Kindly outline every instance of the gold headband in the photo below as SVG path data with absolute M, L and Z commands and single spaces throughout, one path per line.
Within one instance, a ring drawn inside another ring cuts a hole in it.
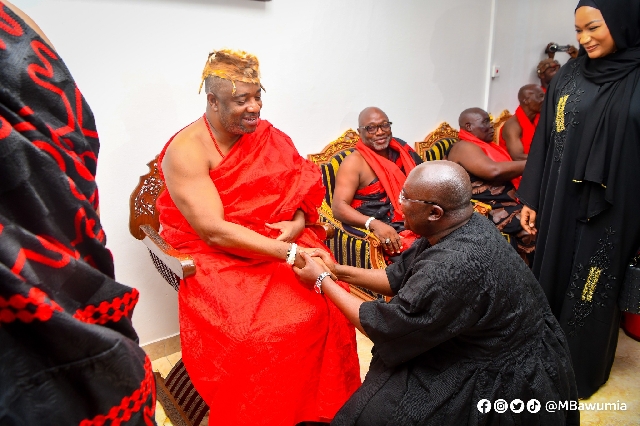
M 264 91 L 264 87 L 260 84 L 259 65 L 257 57 L 244 51 L 226 49 L 216 51 L 212 51 L 209 55 L 203 71 L 199 92 L 199 94 L 206 79 L 211 76 L 217 77 L 231 81 L 233 86 L 232 95 L 235 95 L 236 91 L 235 81 L 254 84 L 258 84 Z

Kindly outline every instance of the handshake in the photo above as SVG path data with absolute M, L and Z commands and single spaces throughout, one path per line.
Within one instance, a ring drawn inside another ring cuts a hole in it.
M 337 280 L 337 265 L 328 252 L 321 248 L 300 248 L 299 254 L 304 263 L 305 264 L 300 264 L 298 261 L 294 264 L 293 269 L 303 283 L 314 285 L 321 274 L 324 272 L 328 272 L 331 279 L 335 281 Z

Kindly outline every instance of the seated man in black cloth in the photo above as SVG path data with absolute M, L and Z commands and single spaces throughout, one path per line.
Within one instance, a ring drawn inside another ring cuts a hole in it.
M 335 416 L 332 425 L 458 425 L 475 424 L 579 425 L 579 411 L 562 410 L 548 413 L 543 407 L 547 401 L 577 400 L 577 391 L 565 336 L 553 315 L 538 282 L 492 224 L 473 210 L 470 201 L 472 189 L 467 173 L 460 166 L 448 161 L 432 161 L 418 166 L 409 174 L 401 194 L 406 227 L 422 237 L 386 270 L 362 269 L 333 263 L 328 255 L 317 252 L 332 274 L 304 253 L 305 268 L 293 268 L 305 283 L 315 283 L 316 291 L 329 298 L 355 326 L 374 342 L 373 357 L 369 371 L 362 385 Z M 388 303 L 382 301 L 364 302 L 335 283 L 331 275 L 341 280 L 393 297 Z M 491 403 L 502 398 L 516 408 L 496 413 Z
M 497 144 L 492 143 L 494 134 L 494 130 L 487 112 L 479 108 L 469 108 L 460 113 L 459 122 L 460 127 L 459 136 L 460 141 L 454 144 L 449 152 L 448 159 L 461 165 L 469 174 L 473 189 L 473 199 L 491 205 L 492 209 L 489 214 L 490 218 L 520 255 L 527 265 L 531 265 L 535 248 L 535 237 L 523 229 L 520 223 L 520 213 L 523 207 L 516 198 L 515 193 L 527 160 L 513 161 L 507 150 Z
M 337 172 L 332 207 L 334 216 L 344 223 L 372 231 L 380 240 L 385 253 L 390 256 L 395 256 L 411 245 L 416 238 L 414 234 L 405 231 L 401 211 L 398 204 L 399 192 L 409 172 L 422 161 L 415 151 L 403 141 L 392 136 L 391 123 L 383 111 L 375 107 L 367 107 L 360 113 L 358 131 L 360 138 L 353 153 L 345 158 Z

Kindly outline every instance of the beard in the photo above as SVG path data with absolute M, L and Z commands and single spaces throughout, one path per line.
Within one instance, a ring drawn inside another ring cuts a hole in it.
M 219 114 L 219 118 L 220 122 L 226 131 L 232 134 L 240 135 L 254 132 L 258 126 L 252 127 L 248 127 L 244 125 L 242 121 L 244 114 L 239 115 L 235 115 L 231 112 L 229 108 L 221 105 Z M 257 115 L 259 118 L 259 114 L 254 114 Z

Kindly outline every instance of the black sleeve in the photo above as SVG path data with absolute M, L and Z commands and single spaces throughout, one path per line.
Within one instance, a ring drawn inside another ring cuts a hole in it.
M 423 251 L 428 245 L 428 241 L 421 239 L 419 239 L 408 249 L 403 252 L 395 262 L 387 267 L 385 271 L 393 294 L 397 294 L 399 292 L 403 285 L 404 278 L 412 263 L 416 255 Z
M 429 255 L 424 259 L 419 259 L 414 266 L 414 273 L 399 290 L 398 294 L 388 303 L 377 302 L 363 303 L 360 308 L 359 314 L 362 326 L 374 344 L 385 365 L 393 367 L 416 357 L 441 343 L 461 334 L 479 321 L 486 313 L 490 305 L 490 291 L 484 287 L 482 268 L 470 266 L 476 263 L 461 253 L 435 247 L 429 250 Z
M 534 210 L 538 209 L 541 188 L 548 148 L 551 144 L 551 138 L 553 126 L 555 126 L 556 104 L 555 98 L 556 90 L 560 75 L 567 69 L 567 64 L 562 69 L 558 71 L 550 83 L 544 101 L 540 116 L 532 142 L 521 182 L 516 194 L 520 202 Z

